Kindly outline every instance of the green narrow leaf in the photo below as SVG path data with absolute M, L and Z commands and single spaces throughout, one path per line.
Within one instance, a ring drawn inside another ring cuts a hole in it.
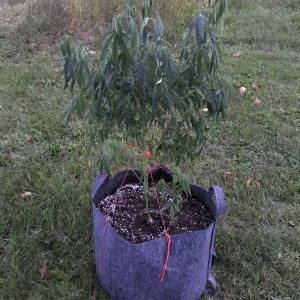
M 118 43 L 117 38 L 116 36 L 113 40 L 112 49 L 112 58 L 115 64 L 118 62 Z
M 173 203 L 169 202 L 167 203 L 161 208 L 161 212 L 163 212 L 167 210 L 171 207 L 172 204 Z
M 84 88 L 84 80 L 83 67 L 83 63 L 82 59 L 81 59 L 78 64 L 77 69 L 77 73 L 76 78 L 77 76 L 77 81 L 78 85 L 81 89 Z
M 102 63 L 108 55 L 109 49 L 112 48 L 112 42 L 115 38 L 115 33 L 113 32 L 109 32 L 111 33 L 108 33 L 103 42 L 101 51 L 100 60 Z

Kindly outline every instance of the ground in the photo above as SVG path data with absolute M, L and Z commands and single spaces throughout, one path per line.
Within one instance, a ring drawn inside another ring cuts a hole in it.
M 218 258 L 214 270 L 220 288 L 212 299 L 300 299 L 300 255 L 299 251 L 300 215 L 300 14 L 298 0 L 279 1 L 275 0 L 239 1 L 231 0 L 225 22 L 223 59 L 221 73 L 231 82 L 233 98 L 228 106 L 226 119 L 217 124 L 211 120 L 208 144 L 202 155 L 192 164 L 186 164 L 185 170 L 195 182 L 205 187 L 216 183 L 224 188 L 226 197 L 226 213 L 218 223 L 217 244 Z M 73 121 L 67 127 L 62 114 L 70 96 L 63 91 L 62 63 L 56 36 L 35 41 L 19 36 L 13 27 L 19 16 L 18 3 L 15 10 L 0 25 L 0 228 L 0 299 L 108 299 L 98 287 L 94 271 L 93 248 L 90 203 L 91 183 L 97 171 L 97 149 L 92 149 L 84 133 L 84 125 L 79 121 Z M 46 261 L 50 277 L 46 276 L 41 267 Z M 245 94 L 239 95 L 240 86 L 247 88 Z M 241 56 L 232 56 L 239 51 Z M 26 192 L 33 193 L 22 196 Z

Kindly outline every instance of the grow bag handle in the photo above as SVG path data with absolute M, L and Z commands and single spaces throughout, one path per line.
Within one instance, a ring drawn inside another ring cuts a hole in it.
M 209 191 L 210 196 L 211 196 L 215 206 L 214 217 L 215 221 L 221 214 L 223 214 L 225 210 L 225 206 L 224 193 L 222 188 L 218 186 L 210 186 L 208 191 Z
M 214 295 L 217 289 L 217 283 L 215 277 L 211 274 L 210 273 L 207 281 L 207 284 L 204 292 L 202 296 L 209 296 Z
M 209 205 L 212 209 L 214 221 L 214 225 L 213 234 L 211 238 L 211 242 L 210 253 L 211 256 L 209 266 L 208 277 L 206 286 L 205 290 L 203 294 L 205 296 L 213 295 L 216 291 L 217 287 L 217 283 L 215 278 L 211 273 L 211 267 L 213 264 L 216 258 L 216 254 L 214 246 L 215 232 L 215 225 L 217 220 L 220 215 L 224 213 L 225 209 L 225 206 L 224 193 L 222 188 L 218 186 L 211 186 L 208 191 L 210 195 L 213 202 L 213 205 Z

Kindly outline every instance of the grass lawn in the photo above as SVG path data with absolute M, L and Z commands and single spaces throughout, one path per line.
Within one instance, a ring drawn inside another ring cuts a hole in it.
M 205 187 L 215 183 L 225 188 L 227 211 L 218 224 L 217 241 L 218 260 L 214 269 L 220 288 L 212 299 L 300 299 L 300 70 L 300 6 L 297 0 L 231 0 L 225 22 L 223 63 L 221 73 L 231 81 L 233 98 L 228 107 L 227 118 L 219 124 L 211 122 L 210 139 L 206 149 L 196 162 L 185 167 L 195 182 Z M 75 120 L 67 127 L 61 113 L 68 102 L 68 94 L 63 92 L 62 66 L 58 46 L 34 53 L 17 51 L 14 55 L 8 55 L 10 44 L 5 42 L 5 38 L 0 38 L 0 254 L 0 299 L 108 299 L 99 289 L 94 271 L 93 248 L 90 203 L 91 182 L 97 171 L 97 150 L 90 148 L 81 122 Z M 39 270 L 43 261 L 47 262 L 50 275 L 49 280 L 41 280 Z M 241 85 L 248 89 L 244 95 L 238 94 Z M 32 197 L 20 197 L 25 191 L 32 192 Z M 240 58 L 232 55 L 237 51 L 241 52 Z M 253 82 L 260 88 L 254 89 Z M 257 98 L 261 100 L 259 104 L 255 102 Z

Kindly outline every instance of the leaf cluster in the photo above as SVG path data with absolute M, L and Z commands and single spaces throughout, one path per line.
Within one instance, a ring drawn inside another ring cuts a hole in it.
M 155 15 L 155 0 L 143 0 L 141 11 L 137 11 L 134 0 L 129 0 L 124 12 L 114 18 L 111 29 L 105 36 L 100 53 L 96 59 L 92 59 L 82 45 L 75 49 L 68 37 L 64 40 L 61 47 L 64 58 L 65 87 L 69 87 L 73 95 L 73 99 L 65 111 L 68 121 L 73 112 L 85 117 L 90 125 L 92 137 L 98 137 L 102 142 L 111 137 L 119 137 L 127 141 L 134 141 L 144 148 L 149 141 L 153 152 L 157 155 L 164 156 L 179 161 L 183 158 L 191 158 L 198 153 L 205 140 L 205 121 L 202 115 L 202 108 L 207 107 L 211 115 L 217 116 L 224 111 L 225 105 L 230 95 L 223 81 L 219 79 L 216 72 L 219 66 L 220 56 L 219 40 L 217 34 L 226 6 L 226 0 L 210 1 L 205 12 L 196 14 L 190 24 L 179 50 L 175 51 L 164 37 L 164 27 L 157 11 Z
M 167 183 L 161 179 L 156 185 L 156 186 L 160 199 L 169 199 L 165 203 L 161 210 L 162 211 L 168 211 L 169 217 L 171 222 L 174 222 L 175 214 L 181 210 L 183 203 L 183 199 L 189 195 L 191 195 L 190 186 L 190 181 L 188 177 L 184 174 L 182 172 L 179 168 L 175 167 L 172 170 L 172 175 L 173 179 L 171 183 Z
M 129 147 L 126 143 L 115 140 L 107 139 L 101 146 L 101 150 L 100 169 L 110 170 L 113 160 L 115 164 L 127 165 L 128 169 L 138 170 L 140 183 L 144 187 L 145 203 L 145 209 L 147 213 L 147 218 L 151 223 L 151 217 L 149 207 L 149 196 L 153 191 L 152 198 L 159 197 L 160 204 L 164 204 L 160 211 L 167 211 L 171 222 L 173 222 L 176 214 L 182 207 L 184 198 L 191 194 L 190 189 L 191 181 L 182 171 L 179 167 L 172 165 L 171 170 L 167 167 L 159 163 L 152 155 L 149 151 L 142 151 L 137 145 L 133 144 Z M 162 179 L 158 180 L 153 178 L 150 174 L 153 168 L 163 168 L 166 172 L 170 172 L 172 180 L 167 182 Z M 153 189 L 149 189 L 151 185 Z

